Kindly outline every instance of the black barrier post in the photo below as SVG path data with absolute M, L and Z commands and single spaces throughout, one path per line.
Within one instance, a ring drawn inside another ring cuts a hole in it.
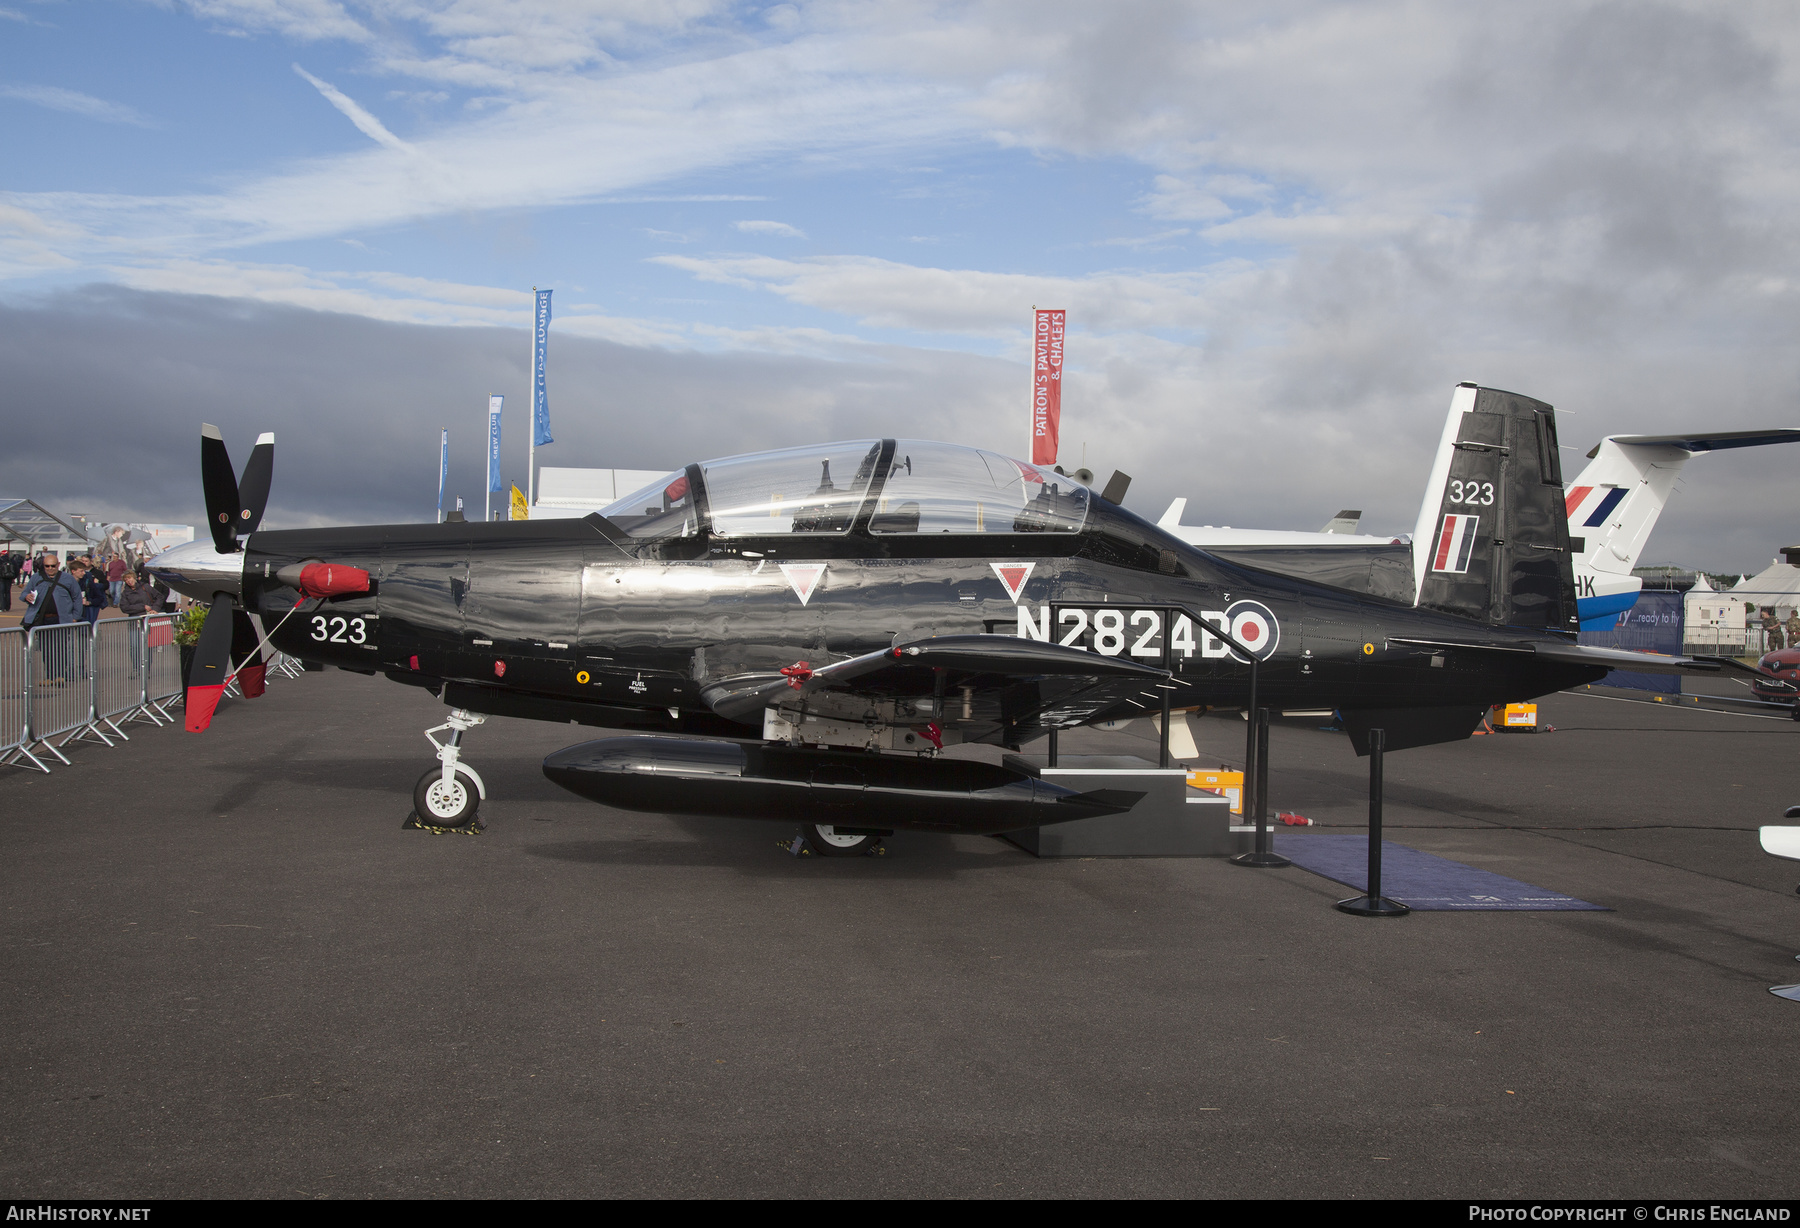
M 1165 769 L 1170 768 L 1170 740 L 1171 700 L 1169 690 L 1163 690 L 1160 721 L 1160 742 L 1159 767 Z
M 1381 896 L 1381 838 L 1383 791 L 1383 757 L 1385 734 L 1383 729 L 1372 729 L 1368 732 L 1370 765 L 1369 804 L 1370 810 L 1368 864 L 1368 890 L 1366 894 L 1337 902 L 1336 907 L 1343 912 L 1361 916 L 1404 916 L 1412 910 L 1407 906 Z
M 1270 712 L 1265 708 L 1257 708 L 1253 714 L 1256 753 L 1254 767 L 1246 770 L 1245 789 L 1246 812 L 1250 812 L 1252 792 L 1254 796 L 1255 850 L 1231 858 L 1235 864 L 1258 868 L 1278 868 L 1292 865 L 1291 860 L 1272 851 L 1272 843 L 1267 812 L 1268 747 Z
M 1257 757 L 1258 742 L 1256 731 L 1256 713 L 1258 709 L 1259 675 L 1259 661 L 1254 655 L 1246 652 L 1250 662 L 1250 675 L 1248 705 L 1246 709 L 1246 725 L 1247 735 L 1244 777 L 1242 792 L 1243 815 L 1247 818 L 1253 815 L 1253 797 L 1257 767 Z

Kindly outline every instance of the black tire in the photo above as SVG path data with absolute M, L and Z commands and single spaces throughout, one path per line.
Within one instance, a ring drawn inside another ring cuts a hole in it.
M 850 857 L 867 855 L 879 844 L 880 838 L 875 835 L 838 833 L 831 824 L 808 824 L 801 827 L 801 834 L 807 845 L 816 855 L 831 857 Z
M 1800 723 L 1800 703 L 1797 703 L 1791 710 L 1791 718 Z
M 448 796 L 442 785 L 442 768 L 433 768 L 422 776 L 415 786 L 413 797 L 414 813 L 422 824 L 435 827 L 460 828 L 474 821 L 480 800 L 472 782 L 459 773 L 454 775 Z

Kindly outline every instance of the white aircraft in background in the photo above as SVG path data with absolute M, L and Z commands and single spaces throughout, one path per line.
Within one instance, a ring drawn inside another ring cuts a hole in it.
M 1579 615 L 1583 629 L 1602 629 L 1636 602 L 1643 581 L 1631 573 L 1685 463 L 1698 453 L 1800 441 L 1800 428 L 1769 429 L 1652 436 L 1623 435 L 1606 437 L 1588 455 L 1591 463 L 1565 489 Z M 1456 389 L 1412 535 L 1380 536 L 1356 533 L 1361 513 L 1343 510 L 1319 533 L 1182 525 L 1187 499 L 1175 499 L 1157 524 L 1188 543 L 1248 564 L 1413 603 L 1435 543 L 1440 511 L 1447 505 L 1445 488 L 1463 415 L 1473 407 L 1475 387 L 1465 383 Z

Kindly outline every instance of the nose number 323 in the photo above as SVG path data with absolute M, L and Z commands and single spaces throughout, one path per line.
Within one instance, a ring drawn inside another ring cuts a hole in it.
M 311 639 L 316 642 L 346 643 L 361 645 L 367 641 L 366 623 L 363 618 L 330 617 L 319 615 L 312 619 Z

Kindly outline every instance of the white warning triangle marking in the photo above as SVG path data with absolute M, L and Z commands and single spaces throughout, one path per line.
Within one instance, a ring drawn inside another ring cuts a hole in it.
M 1035 562 L 1013 563 L 992 562 L 991 566 L 1007 591 L 1009 598 L 1017 603 L 1024 584 L 1035 566 Z
M 807 605 L 828 565 L 822 563 L 812 564 L 785 564 L 780 564 L 780 569 L 803 606 Z

